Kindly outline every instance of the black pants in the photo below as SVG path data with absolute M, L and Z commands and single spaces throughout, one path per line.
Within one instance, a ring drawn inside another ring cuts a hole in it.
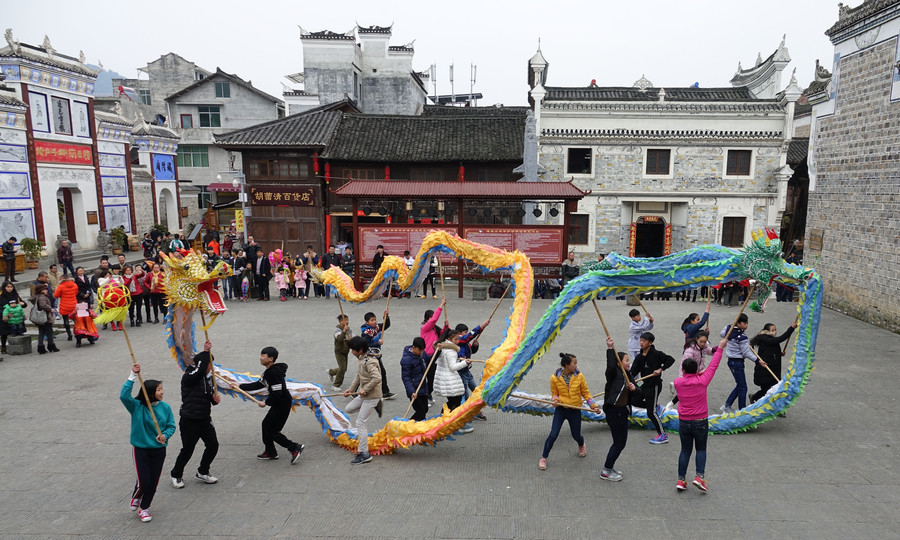
M 160 310 L 165 318 L 167 311 L 167 307 L 165 301 L 165 294 L 161 293 L 151 293 L 150 296 L 153 309 L 154 319 L 158 320 L 159 316 Z M 149 315 L 148 320 L 149 322 Z
M 425 419 L 427 415 L 428 407 L 428 395 L 417 395 L 416 399 L 412 401 L 412 406 L 414 413 L 411 418 L 412 420 L 416 421 L 420 421 Z
M 436 372 L 436 357 L 435 361 L 431 362 L 431 366 L 428 368 L 427 375 L 427 380 L 426 385 L 427 383 L 428 391 L 429 395 L 433 395 L 434 387 L 434 383 Z
M 63 275 L 66 275 L 69 271 L 74 277 L 75 273 L 72 261 L 67 261 L 65 262 L 59 262 L 61 263 L 59 264 L 63 266 Z
M 42 325 L 37 325 L 38 331 L 38 346 L 43 346 L 44 340 L 46 339 L 48 347 L 54 347 L 54 336 L 52 324 L 52 321 Z
M 15 273 L 15 259 L 13 258 L 12 260 L 8 259 L 4 259 L 5 263 L 5 274 L 6 280 L 12 282 L 16 280 L 14 279 Z
M 198 473 L 205 475 L 209 474 L 211 463 L 217 454 L 219 445 L 214 427 L 210 418 L 201 420 L 181 418 L 179 424 L 182 446 L 171 473 L 172 478 L 182 478 L 185 466 L 192 456 L 196 445 L 199 440 L 203 441 L 205 448 L 198 469 Z
M 67 336 L 71 339 L 72 335 L 73 335 L 71 330 L 69 316 L 67 315 L 62 315 L 65 331 L 66 329 Z
M 258 299 L 270 299 L 269 290 L 269 279 L 258 274 L 255 278 L 258 292 Z
M 447 397 L 447 405 L 449 410 L 451 411 L 460 406 L 462 402 L 463 394 L 458 396 L 453 396 Z
M 262 437 L 265 448 L 265 452 L 271 456 L 276 456 L 277 452 L 275 447 L 275 443 L 291 451 L 299 446 L 280 432 L 286 423 L 291 411 L 290 403 L 284 406 L 271 406 L 267 414 L 262 422 Z
M 605 408 L 606 419 L 610 430 L 613 442 L 609 449 L 604 466 L 605 468 L 610 469 L 614 468 L 615 463 L 627 444 L 628 427 L 627 423 L 628 413 L 628 407 L 618 407 L 613 405 Z
M 642 387 L 643 403 L 647 411 L 647 415 L 656 430 L 658 435 L 663 433 L 662 426 L 656 411 L 656 407 L 661 388 L 661 384 L 658 383 L 650 385 L 646 384 Z
M 151 297 L 150 293 L 146 292 L 134 298 L 134 303 L 136 303 L 138 307 L 136 309 L 137 320 L 143 320 L 140 313 L 141 305 L 143 305 L 145 310 L 146 315 L 146 319 L 148 322 L 151 321 L 151 308 L 152 304 Z
M 138 477 L 135 486 L 132 497 L 141 499 L 140 508 L 144 510 L 149 508 L 156 492 L 158 483 L 163 467 L 166 455 L 166 448 L 145 448 L 133 447 L 133 456 Z
M 436 296 L 435 287 L 435 273 L 429 273 L 423 283 L 422 295 L 427 297 L 427 290 L 429 283 L 432 291 L 432 296 Z
M 378 360 L 382 378 L 381 382 L 382 390 L 382 395 L 387 396 L 390 392 L 387 381 L 387 375 L 381 357 L 379 357 Z

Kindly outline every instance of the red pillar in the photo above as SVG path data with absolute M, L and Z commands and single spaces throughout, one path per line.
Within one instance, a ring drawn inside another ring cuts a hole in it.
M 31 186 L 32 198 L 34 206 L 35 232 L 35 239 L 42 241 L 47 243 L 44 234 L 41 199 L 39 187 L 39 182 L 31 116 L 30 111 L 26 111 L 25 115 L 26 123 L 26 140 Z M 22 99 L 30 109 L 30 104 L 27 84 L 22 84 Z M 97 130 L 92 127 L 92 132 Z
M 384 171 L 384 180 L 390 180 L 390 166 L 385 166 Z

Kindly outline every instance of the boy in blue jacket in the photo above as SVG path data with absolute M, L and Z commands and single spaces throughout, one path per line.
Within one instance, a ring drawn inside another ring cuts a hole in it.
M 736 398 L 740 409 L 745 408 L 748 389 L 744 367 L 744 360 L 749 359 L 761 366 L 766 366 L 766 363 L 757 357 L 750 348 L 749 340 L 745 333 L 749 323 L 747 314 L 741 313 L 735 326 L 727 337 L 728 341 L 724 354 L 728 359 L 727 364 L 735 380 L 736 386 L 729 395 L 725 403 L 720 409 L 724 413 L 733 413 L 732 405 Z M 720 333 L 720 337 L 726 338 L 729 326 L 725 326 Z
M 425 419 L 428 409 L 428 390 L 426 385 L 419 386 L 426 373 L 426 362 L 422 355 L 425 349 L 425 340 L 421 337 L 416 337 L 410 346 L 404 348 L 401 360 L 401 374 L 407 396 L 411 400 L 414 413 L 411 419 L 415 421 L 420 421 Z
M 471 359 L 473 354 L 477 351 L 477 339 L 490 322 L 489 318 L 470 332 L 468 326 L 463 323 L 459 323 L 455 328 L 460 334 L 459 343 L 460 350 L 458 354 L 459 359 Z M 464 399 L 468 398 L 477 386 L 475 379 L 470 370 L 469 365 L 458 371 L 465 387 L 465 392 Z M 483 412 L 475 416 L 476 419 L 486 421 L 487 419 Z

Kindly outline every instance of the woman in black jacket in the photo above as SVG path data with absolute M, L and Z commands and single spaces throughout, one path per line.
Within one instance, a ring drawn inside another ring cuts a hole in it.
M 16 300 L 24 308 L 28 306 L 27 302 L 21 299 L 13 283 L 9 281 L 5 281 L 2 286 L 2 291 L 0 291 L 0 306 L 6 306 L 11 301 Z M 7 323 L 0 320 L 0 348 L 0 354 L 7 354 L 7 341 L 8 337 L 12 332 L 11 326 Z
M 778 337 L 776 327 L 773 323 L 766 323 L 761 331 L 755 337 L 750 340 L 750 346 L 758 348 L 758 355 L 775 374 L 781 373 L 782 367 L 781 363 L 782 355 L 781 343 L 789 339 L 798 324 L 796 320 L 787 331 Z M 761 389 L 750 397 L 751 404 L 763 397 L 768 391 L 773 386 L 778 382 L 766 368 L 757 364 L 754 370 L 754 383 Z
M 627 420 L 630 413 L 630 406 L 632 402 L 640 401 L 640 391 L 630 379 L 626 379 L 625 374 L 630 368 L 630 361 L 627 354 L 619 353 L 617 359 L 612 338 L 607 338 L 607 364 L 605 372 L 606 381 L 603 408 L 613 441 L 609 449 L 600 478 L 611 481 L 620 481 L 623 477 L 622 472 L 614 469 L 615 462 L 627 444 L 628 427 Z
M 85 302 L 92 305 L 92 291 L 90 278 L 86 275 L 83 267 L 80 266 L 75 269 L 75 282 L 78 287 L 78 294 L 77 296 L 78 302 Z

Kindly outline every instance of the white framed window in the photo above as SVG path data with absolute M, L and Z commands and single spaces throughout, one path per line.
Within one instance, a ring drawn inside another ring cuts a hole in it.
M 642 176 L 645 178 L 674 178 L 674 153 L 671 149 L 663 148 L 643 148 L 643 161 Z
M 567 149 L 566 174 L 575 175 L 588 175 L 592 174 L 592 151 L 591 147 L 573 147 Z
M 752 178 L 755 173 L 755 157 L 752 149 L 740 148 L 734 148 L 732 149 L 726 149 L 723 173 L 723 178 L 734 178 L 741 179 Z

